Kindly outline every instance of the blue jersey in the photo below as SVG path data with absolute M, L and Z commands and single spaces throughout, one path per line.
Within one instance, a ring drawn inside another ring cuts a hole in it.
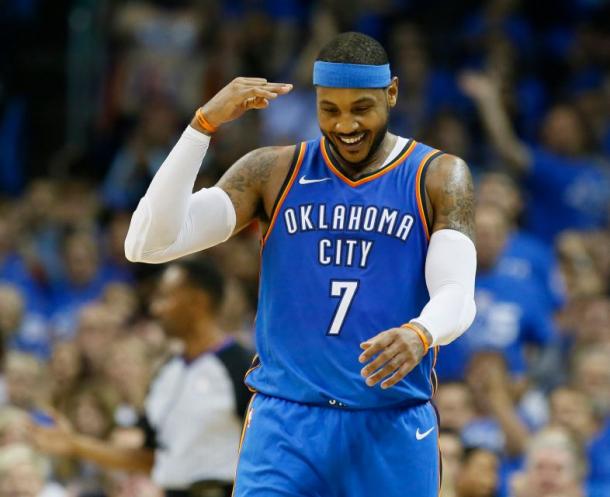
M 383 331 L 400 325 L 419 315 L 429 298 L 425 283 L 424 268 L 429 236 L 425 216 L 422 178 L 426 167 L 440 152 L 410 139 L 394 160 L 374 173 L 352 182 L 334 159 L 325 138 L 298 145 L 293 164 L 274 208 L 268 230 L 263 238 L 258 309 L 256 323 L 257 362 L 247 377 L 246 383 L 255 390 L 271 396 L 302 403 L 361 409 L 415 405 L 430 400 L 433 388 L 433 367 L 437 350 L 431 350 L 407 377 L 392 388 L 368 387 L 359 372 L 363 366 L 358 360 L 361 343 Z

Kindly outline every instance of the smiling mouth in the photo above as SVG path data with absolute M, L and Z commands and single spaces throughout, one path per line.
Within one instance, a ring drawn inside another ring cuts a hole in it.
M 339 142 L 343 145 L 349 147 L 353 147 L 358 145 L 363 142 L 367 132 L 358 132 L 360 133 L 355 133 L 348 135 L 336 135 Z

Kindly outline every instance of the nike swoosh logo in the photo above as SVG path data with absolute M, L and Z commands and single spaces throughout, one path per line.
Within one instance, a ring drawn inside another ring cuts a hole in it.
M 434 429 L 434 427 L 431 428 L 423 433 L 420 433 L 419 428 L 416 431 L 416 438 L 418 441 L 423 439 L 427 437 Z
M 317 179 L 308 179 L 307 180 L 305 176 L 301 176 L 299 180 L 299 184 L 304 185 L 308 184 L 321 182 L 326 181 L 331 179 L 332 178 L 328 177 Z

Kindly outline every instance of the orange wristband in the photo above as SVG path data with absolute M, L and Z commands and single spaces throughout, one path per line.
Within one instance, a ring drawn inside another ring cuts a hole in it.
M 424 349 L 424 356 L 428 351 L 430 347 L 427 336 L 417 327 L 410 323 L 406 323 L 402 325 L 401 324 L 401 328 L 406 328 L 411 330 L 415 332 L 418 336 L 423 345 Z
M 198 108 L 195 115 L 196 117 L 197 123 L 206 131 L 211 134 L 216 132 L 218 128 L 214 126 L 208 122 L 203 113 L 201 108 Z

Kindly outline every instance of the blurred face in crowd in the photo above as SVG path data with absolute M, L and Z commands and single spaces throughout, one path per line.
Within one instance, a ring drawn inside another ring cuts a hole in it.
M 105 438 L 112 426 L 112 421 L 109 409 L 105 404 L 109 404 L 108 397 L 113 393 L 108 391 L 103 391 L 102 387 L 97 386 L 90 389 L 83 387 L 75 396 L 71 401 L 69 409 L 69 417 L 73 424 L 76 431 L 97 438 Z
M 509 229 L 508 221 L 505 215 L 500 209 L 490 206 L 480 206 L 476 208 L 475 217 L 478 265 L 483 269 L 492 269 L 505 247 Z
M 0 497 L 38 497 L 43 488 L 44 482 L 39 470 L 32 464 L 25 461 L 13 464 L 5 470 L 0 473 Z
M 135 291 L 133 287 L 126 284 L 114 282 L 107 285 L 104 290 L 103 299 L 104 303 L 110 307 L 115 314 L 120 317 L 123 322 L 127 322 L 138 310 L 138 299 Z
M 209 317 L 215 314 L 212 310 L 212 303 L 210 297 L 203 291 L 190 284 L 184 269 L 175 265 L 171 265 L 163 273 L 151 305 L 151 313 L 157 318 L 168 335 L 177 338 L 187 338 L 193 331 L 193 324 L 204 317 Z
M 11 285 L 0 285 L 0 330 L 1 336 L 5 339 L 9 338 L 12 333 L 18 329 L 22 319 L 24 306 L 23 300 L 19 290 Z
M 49 180 L 43 179 L 32 181 L 26 193 L 25 201 L 28 211 L 30 222 L 38 223 L 48 220 L 53 217 L 55 206 L 55 200 L 57 197 L 56 185 Z
M 483 175 L 478 185 L 477 200 L 478 205 L 484 206 L 489 205 L 499 208 L 509 217 L 512 222 L 517 218 L 522 209 L 522 203 L 519 191 L 514 182 L 507 175 L 500 173 L 488 173 Z
M 164 493 L 161 489 L 152 483 L 150 479 L 144 476 L 114 472 L 108 475 L 109 482 L 107 482 L 105 495 L 108 497 L 163 497 Z
M 542 129 L 542 142 L 551 150 L 556 153 L 563 155 L 572 156 L 585 152 L 586 140 L 585 130 L 583 124 L 576 111 L 572 107 L 564 105 L 557 105 L 551 109 L 545 118 Z
M 433 123 L 432 134 L 426 142 L 437 148 L 454 155 L 465 158 L 469 156 L 470 143 L 469 136 L 464 124 L 457 116 L 449 114 L 443 114 L 436 119 Z
M 46 379 L 45 368 L 43 364 L 33 357 L 25 354 L 12 352 L 7 355 L 5 370 L 7 391 L 10 404 L 25 409 L 29 409 L 39 404 L 45 400 L 45 390 L 44 380 Z
M 498 483 L 498 472 L 499 462 L 498 458 L 494 453 L 484 449 L 474 449 L 473 452 L 467 455 L 458 474 L 456 488 L 458 497 L 494 497 Z
M 29 416 L 25 411 L 12 407 L 8 406 L 0 409 L 0 447 L 7 446 L 13 444 L 29 442 Z
M 490 388 L 503 388 L 508 389 L 509 395 L 513 396 L 515 391 L 520 385 L 510 378 L 505 359 L 501 352 L 490 350 L 483 350 L 475 353 L 471 358 L 467 365 L 465 375 L 465 381 L 472 393 L 472 397 L 475 408 L 479 413 L 489 412 L 489 396 Z
M 595 298 L 587 303 L 581 318 L 577 324 L 577 339 L 580 344 L 600 344 L 605 343 L 610 345 L 610 299 L 606 298 Z
M 89 365 L 96 371 L 101 371 L 105 363 L 107 351 L 112 343 L 121 333 L 121 325 L 120 318 L 114 314 L 108 306 L 101 304 L 91 304 L 82 308 L 79 318 L 77 337 L 77 343 L 84 358 Z
M 142 340 L 136 337 L 129 337 L 116 342 L 110 347 L 107 358 L 105 373 L 110 382 L 121 394 L 124 401 L 136 404 L 143 400 L 149 381 L 149 368 L 147 358 L 146 345 Z M 129 381 L 124 380 L 129 377 Z
M 452 383 L 441 384 L 435 396 L 435 403 L 439 411 L 442 428 L 454 430 L 458 432 L 473 419 L 475 412 L 470 391 L 465 384 L 456 382 Z
M 610 414 L 610 362 L 608 359 L 610 356 L 610 346 L 606 345 L 602 346 L 594 346 L 578 353 L 574 364 L 573 377 L 574 382 L 579 390 L 586 393 L 593 403 L 595 408 L 600 415 Z
M 8 219 L 3 219 L 3 216 L 0 216 L 0 262 L 4 262 L 2 260 L 4 257 L 10 250 L 12 246 L 11 239 L 12 241 L 12 235 Z
M 527 487 L 532 497 L 554 497 L 558 495 L 565 496 L 580 495 L 573 492 L 580 487 L 580 479 L 578 475 L 578 463 L 573 452 L 568 447 L 557 444 L 550 444 L 546 446 L 542 445 L 532 449 L 528 454 L 526 463 L 527 467 L 526 471 Z
M 50 371 L 56 389 L 68 389 L 72 386 L 78 378 L 81 372 L 82 366 L 80 351 L 75 343 L 70 341 L 60 342 L 54 345 L 50 365 Z
M 593 409 L 591 402 L 585 394 L 572 388 L 558 388 L 552 394 L 550 398 L 550 407 L 551 423 L 569 430 L 580 438 L 581 441 L 586 442 L 593 434 L 597 427 Z
M 387 89 L 351 89 L 320 87 L 316 87 L 318 119 L 321 131 L 332 146 L 334 152 L 350 165 L 363 167 L 368 165 L 369 160 L 378 149 L 387 132 L 390 108 L 395 106 L 398 90 L 398 81 L 396 77 Z
M 98 252 L 97 245 L 94 239 L 90 234 L 80 233 L 71 236 L 66 242 L 64 253 L 65 265 L 68 278 L 74 285 L 85 285 L 92 281 L 96 275 L 98 270 Z

